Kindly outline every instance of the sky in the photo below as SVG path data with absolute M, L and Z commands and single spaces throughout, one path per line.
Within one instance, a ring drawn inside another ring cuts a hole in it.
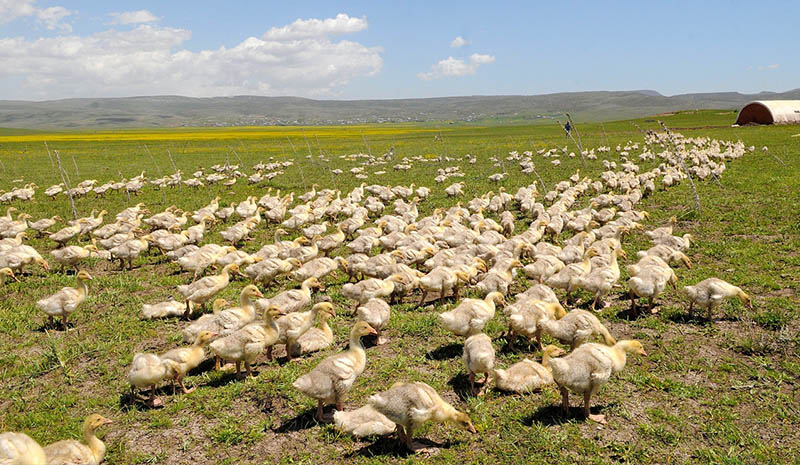
M 181 1 L 0 0 L 0 100 L 42 100 L 81 97 L 119 97 L 149 95 L 181 95 L 195 97 L 245 95 L 296 96 L 320 99 L 381 99 L 479 95 L 528 95 L 579 91 L 652 89 L 667 95 L 698 92 L 738 91 L 744 93 L 791 90 L 800 87 L 800 53 L 797 34 L 800 2 L 792 1 L 556 1 L 415 1 L 391 2 L 369 1 Z

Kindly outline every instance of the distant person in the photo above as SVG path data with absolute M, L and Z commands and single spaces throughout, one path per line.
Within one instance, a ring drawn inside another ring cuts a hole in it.
M 572 128 L 570 122 L 567 122 L 564 126 L 565 133 L 565 137 L 567 137 L 568 138 L 570 134 Z

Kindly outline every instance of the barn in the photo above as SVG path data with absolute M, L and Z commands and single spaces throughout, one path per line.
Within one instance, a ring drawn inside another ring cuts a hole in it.
M 755 124 L 800 124 L 800 100 L 763 100 L 761 101 L 754 101 L 747 104 L 740 110 L 736 122 L 737 125 Z

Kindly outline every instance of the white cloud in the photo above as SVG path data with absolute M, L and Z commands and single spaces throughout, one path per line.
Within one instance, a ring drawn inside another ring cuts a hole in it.
M 234 47 L 195 51 L 186 50 L 182 45 L 192 36 L 189 30 L 144 24 L 127 31 L 109 30 L 85 36 L 71 35 L 28 40 L 22 37 L 0 39 L 0 98 L 31 99 L 174 94 L 190 96 L 225 96 L 246 94 L 315 96 L 336 95 L 341 87 L 356 78 L 374 75 L 382 68 L 381 47 L 368 47 L 349 40 L 332 41 L 329 35 L 357 31 L 366 27 L 366 20 L 340 15 L 333 19 L 300 21 L 282 28 L 272 28 L 263 38 L 249 37 Z
M 36 6 L 37 0 L 0 0 L 0 23 L 7 23 L 23 17 L 32 17 L 45 26 L 49 30 L 56 30 L 60 32 L 67 33 L 71 32 L 72 28 L 70 24 L 60 22 L 66 17 L 75 13 L 61 6 L 42 8 Z
M 323 20 L 317 19 L 310 19 L 306 20 L 298 19 L 293 23 L 279 28 L 274 27 L 270 29 L 263 35 L 263 39 L 268 40 L 276 40 L 280 41 L 305 39 L 317 37 L 322 37 L 330 35 L 340 35 L 358 32 L 367 28 L 367 23 L 366 18 L 351 18 L 346 14 L 340 13 L 334 18 L 328 18 Z
M 466 45 L 470 43 L 462 37 L 461 36 L 457 36 L 454 40 L 451 41 L 450 46 L 453 48 L 458 48 Z
M 755 68 L 759 71 L 763 71 L 767 70 L 767 71 L 771 70 L 775 70 L 779 68 L 781 64 L 770 64 L 768 65 L 760 65 Z M 749 66 L 745 69 L 749 70 L 753 70 L 754 68 L 753 66 Z
M 491 63 L 495 61 L 495 56 L 484 54 L 472 54 L 467 62 L 461 59 L 457 59 L 452 57 L 442 60 L 432 66 L 428 72 L 416 74 L 420 79 L 429 80 L 450 77 L 459 77 L 467 75 L 474 75 L 481 65 Z
M 134 24 L 149 23 L 158 21 L 159 18 L 149 11 L 145 9 L 141 10 L 122 12 L 114 12 L 109 14 L 113 19 L 111 24 L 119 24 L 123 25 Z

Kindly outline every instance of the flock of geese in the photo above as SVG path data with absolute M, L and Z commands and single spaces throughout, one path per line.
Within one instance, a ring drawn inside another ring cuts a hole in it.
M 379 344 L 392 344 L 384 334 L 398 301 L 418 303 L 422 311 L 431 311 L 436 301 L 451 308 L 439 314 L 439 324 L 463 345 L 463 363 L 475 396 L 492 384 L 498 389 L 526 394 L 554 384 L 560 391 L 564 412 L 568 410 L 570 392 L 582 396 L 585 416 L 605 424 L 605 416 L 590 414 L 591 399 L 612 376 L 624 369 L 628 355 L 648 355 L 639 340 L 617 340 L 604 325 L 599 314 L 613 288 L 626 288 L 634 315 L 641 309 L 637 300 L 647 299 L 647 311 L 656 313 L 656 300 L 668 285 L 677 286 L 676 266 L 690 267 L 691 234 L 674 235 L 675 222 L 645 232 L 643 224 L 649 213 L 635 208 L 644 197 L 687 178 L 683 165 L 698 179 L 722 174 L 726 163 L 747 153 L 744 144 L 701 138 L 685 138 L 649 132 L 638 160 L 655 162 L 653 168 L 643 172 L 628 151 L 640 151 L 638 143 L 617 149 L 622 161 L 602 160 L 605 170 L 595 181 L 576 173 L 542 194 L 536 183 L 520 187 L 513 195 L 500 188 L 462 203 L 463 181 L 443 189 L 457 204 L 421 215 L 418 207 L 431 193 L 429 187 L 362 185 L 345 194 L 316 186 L 299 196 L 272 190 L 223 207 L 218 196 L 195 212 L 172 207 L 153 214 L 142 202 L 120 211 L 110 223 L 104 209 L 55 229 L 61 218 L 34 219 L 12 207 L 0 219 L 0 275 L 5 280 L 34 279 L 23 271 L 37 265 L 50 272 L 50 261 L 76 270 L 76 287 L 66 287 L 35 302 L 52 326 L 68 327 L 68 319 L 90 295 L 92 276 L 81 265 L 90 256 L 130 269 L 135 261 L 154 250 L 186 273 L 187 283 L 174 289 L 181 298 L 142 306 L 142 319 L 184 318 L 183 345 L 161 354 L 136 353 L 128 373 L 132 401 L 155 407 L 163 403 L 155 394 L 157 386 L 167 381 L 189 394 L 183 378 L 212 354 L 217 370 L 227 363 L 240 377 L 249 376 L 260 358 L 273 359 L 273 347 L 283 346 L 288 360 L 328 348 L 336 341 L 328 323 L 338 310 L 325 294 L 323 282 L 334 272 L 348 277 L 339 293 L 353 303 L 354 317 L 347 350 L 327 357 L 292 383 L 293 387 L 317 402 L 316 418 L 358 437 L 397 434 L 398 441 L 414 450 L 413 431 L 426 422 L 446 422 L 475 434 L 469 415 L 457 409 L 425 382 L 398 382 L 370 397 L 364 406 L 350 410 L 344 401 L 366 366 L 368 352 L 361 339 L 370 335 Z M 112 421 L 93 413 L 83 425 L 84 441 L 60 441 L 43 448 L 23 432 L 0 433 L 0 463 L 101 464 L 107 448 L 94 432 Z M 495 341 L 483 331 L 500 307 L 507 323 L 506 341 L 513 349 L 520 339 L 535 340 L 542 362 L 528 358 L 503 369 L 495 364 Z M 684 288 L 690 311 L 699 306 L 711 317 L 714 308 L 731 296 L 751 305 L 749 296 L 741 289 L 714 277 Z M 654 245 L 637 253 L 638 262 L 627 267 L 629 278 L 623 285 L 618 260 L 627 257 L 622 247 L 626 235 L 643 230 Z M 555 149 L 511 154 L 496 164 L 516 162 L 523 171 L 533 169 L 533 158 L 566 156 L 566 150 Z M 275 225 L 274 240 L 251 254 L 239 248 L 254 230 Z M 80 183 L 73 195 L 116 189 L 134 190 L 147 182 L 144 173 L 120 186 Z M 239 304 L 232 306 L 216 296 L 239 276 L 251 282 L 241 290 Z M 34 231 L 52 243 L 49 260 L 24 242 Z M 258 177 L 292 165 L 287 162 L 256 167 Z M 225 242 L 221 245 L 202 240 L 216 226 Z M 175 174 L 150 183 L 161 187 L 184 181 Z M 449 168 L 438 172 L 437 183 L 463 173 Z M 610 150 L 602 148 L 584 153 L 592 161 Z M 233 170 L 215 166 L 222 182 Z M 260 289 L 283 288 L 267 299 Z M 46 194 L 55 197 L 61 192 L 53 185 Z M 472 289 L 473 297 L 461 298 L 463 289 Z M 558 344 L 543 345 L 543 336 Z

